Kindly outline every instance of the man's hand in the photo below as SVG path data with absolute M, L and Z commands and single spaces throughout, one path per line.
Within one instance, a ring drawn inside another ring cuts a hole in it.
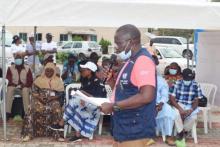
M 111 103 L 106 103 L 106 102 L 102 104 L 101 107 L 101 111 L 105 114 L 111 114 L 113 111 L 113 105 L 115 104 Z
M 162 101 L 161 103 L 159 103 L 156 107 L 157 112 L 161 111 L 163 106 L 163 105 Z
M 85 101 L 81 100 L 80 101 L 80 105 L 83 107 L 85 107 Z
M 184 117 L 186 118 L 186 117 L 190 116 L 193 111 L 193 109 L 190 109 L 185 111 L 186 112 Z

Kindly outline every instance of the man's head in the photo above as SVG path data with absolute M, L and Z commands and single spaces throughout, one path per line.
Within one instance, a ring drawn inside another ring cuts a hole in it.
M 29 39 L 30 43 L 34 42 L 34 34 L 32 33 L 31 34 L 30 33 L 28 37 Z
M 16 55 L 15 53 L 15 64 L 16 66 L 20 66 L 23 65 L 24 61 L 22 54 L 17 53 Z
M 77 57 L 73 54 L 69 54 L 68 59 L 68 64 L 70 65 L 74 65 L 77 60 Z
M 97 63 L 99 59 L 99 57 L 97 53 L 93 52 L 90 54 L 90 60 L 95 63 L 97 64 Z
M 52 36 L 53 37 L 51 33 L 47 33 L 46 35 L 46 39 L 49 44 L 52 40 Z
M 187 81 L 191 81 L 194 80 L 195 76 L 195 74 L 191 69 L 187 68 L 185 69 L 184 69 L 182 74 L 183 78 L 183 80 Z
M 44 65 L 46 65 L 46 64 L 51 62 L 52 64 L 53 62 L 53 55 L 51 54 L 48 54 L 44 55 Z
M 120 53 L 124 51 L 126 52 L 124 53 L 128 53 L 130 50 L 135 49 L 135 48 L 140 46 L 141 35 L 139 30 L 134 25 L 128 24 L 126 25 L 124 25 L 118 28 L 116 32 L 114 37 L 116 48 L 116 53 Z
M 13 39 L 12 44 L 21 44 L 21 40 L 19 36 L 17 35 L 15 35 L 14 37 L 13 35 Z

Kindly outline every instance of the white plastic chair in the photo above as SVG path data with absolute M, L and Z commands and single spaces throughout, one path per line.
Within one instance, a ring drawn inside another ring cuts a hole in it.
M 206 96 L 208 100 L 207 105 L 207 107 L 199 107 L 201 111 L 202 109 L 203 114 L 204 124 L 204 133 L 207 134 L 208 132 L 208 121 L 209 123 L 209 128 L 212 128 L 212 121 L 211 114 L 211 110 L 214 105 L 215 97 L 216 97 L 217 87 L 216 85 L 208 83 L 200 83 L 200 85 L 203 95 L 205 95 Z
M 81 87 L 81 84 L 77 83 L 75 84 L 70 84 L 66 86 L 65 97 L 66 98 L 65 101 L 65 105 L 67 106 L 69 102 L 69 92 L 70 88 L 77 88 L 77 89 Z M 67 130 L 70 134 L 71 130 L 71 126 L 69 124 L 65 124 L 64 127 L 64 138 L 66 138 L 67 132 Z
M 1 114 L 1 118 L 3 118 L 3 112 L 4 114 L 3 107 L 3 98 L 1 96 L 2 96 L 1 92 L 2 94 L 2 89 L 3 85 L 2 82 L 2 78 L 0 78 L 0 108 L 1 113 L 0 114 Z M 6 83 L 5 87 L 6 85 L 6 91 L 7 93 L 7 89 L 8 81 L 9 80 L 5 79 Z
M 102 112 L 100 117 L 99 124 L 99 129 L 98 133 L 100 136 L 102 132 L 103 120 L 105 114 L 103 113 Z M 112 95 L 112 90 L 110 86 L 109 85 L 105 85 L 105 87 L 107 94 L 107 98 L 109 98 L 110 99 Z M 108 113 L 108 115 L 109 115 L 109 114 Z
M 77 83 L 79 84 L 69 84 L 66 88 L 66 105 L 68 104 L 69 100 L 69 92 L 70 88 L 80 88 L 81 86 L 81 84 Z M 105 114 L 103 113 L 102 112 L 100 117 L 99 124 L 99 128 L 98 132 L 100 136 L 102 132 L 103 119 Z M 71 132 L 71 126 L 70 126 L 67 124 L 65 124 L 64 129 L 64 138 L 66 138 L 67 133 L 68 132 L 66 131 Z M 112 91 L 110 86 L 109 85 L 105 85 L 105 86 L 107 93 L 107 97 L 110 98 L 112 94 Z M 89 139 L 93 139 L 93 135 L 92 137 Z

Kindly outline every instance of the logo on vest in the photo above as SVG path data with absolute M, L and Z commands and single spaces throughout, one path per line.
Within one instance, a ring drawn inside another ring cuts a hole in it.
M 126 79 L 128 75 L 129 74 L 125 73 L 122 75 L 122 79 Z

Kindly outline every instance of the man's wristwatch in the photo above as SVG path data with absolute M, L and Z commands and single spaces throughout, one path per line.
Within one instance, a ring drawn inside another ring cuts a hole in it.
M 113 111 L 120 111 L 121 109 L 115 102 L 113 106 Z

